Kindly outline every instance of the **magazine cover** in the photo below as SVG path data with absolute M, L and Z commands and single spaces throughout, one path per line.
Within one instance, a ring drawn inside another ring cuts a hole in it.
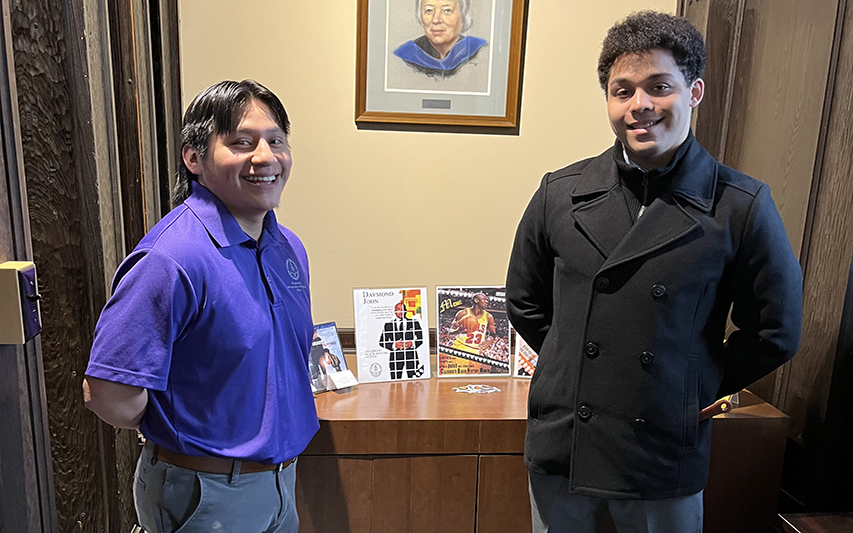
M 475 375 L 482 376 L 507 376 L 511 374 L 510 363 L 509 325 L 506 310 L 506 295 L 504 287 L 437 287 L 438 323 L 438 377 Z
M 519 377 L 530 378 L 534 373 L 538 359 L 538 355 L 524 340 L 516 331 L 515 336 L 515 376 Z
M 312 390 L 316 393 L 335 389 L 334 383 L 327 378 L 328 375 L 347 371 L 346 361 L 342 349 L 335 322 L 314 325 L 314 333 L 309 358 L 309 367 L 311 378 Z
M 369 289 L 354 289 L 355 328 L 359 382 L 369 382 L 424 379 L 430 378 L 429 332 L 426 291 L 425 287 L 419 288 Z

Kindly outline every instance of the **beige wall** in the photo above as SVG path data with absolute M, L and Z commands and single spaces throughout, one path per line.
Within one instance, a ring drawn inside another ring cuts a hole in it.
M 322 0 L 299 2 L 291 0 L 180 0 L 183 93 L 185 105 L 202 89 L 219 80 L 254 78 L 281 96 L 291 118 L 294 169 L 276 215 L 302 238 L 310 255 L 315 322 L 335 320 L 341 328 L 353 326 L 352 289 L 357 287 L 428 286 L 431 320 L 435 320 L 435 285 L 503 285 L 516 223 L 544 173 L 605 150 L 613 141 L 595 71 L 600 43 L 609 25 L 636 9 L 676 10 L 678 0 L 530 0 L 520 130 L 516 136 L 374 131 L 359 131 L 354 124 L 356 0 Z M 418 206 L 404 219 L 402 207 L 413 201 Z

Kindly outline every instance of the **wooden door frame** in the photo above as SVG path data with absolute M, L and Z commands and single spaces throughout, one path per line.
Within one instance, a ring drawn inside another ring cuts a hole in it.
M 36 337 L 23 345 L 0 345 L 0 418 L 4 421 L 0 441 L 0 532 L 49 532 L 58 531 L 54 494 L 52 463 L 47 422 L 47 406 L 40 339 Z M 0 183 L 0 225 L 5 226 L 5 231 L 0 232 L 0 262 L 9 260 L 32 261 L 32 249 L 18 110 L 18 105 L 10 26 L 10 8 L 8 0 L 0 0 L 0 128 L 0 141 L 2 145 L 0 156 L 3 178 Z

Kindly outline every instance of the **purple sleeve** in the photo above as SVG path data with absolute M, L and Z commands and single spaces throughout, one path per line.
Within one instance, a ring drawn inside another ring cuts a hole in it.
M 102 379 L 155 390 L 166 390 L 173 345 L 184 329 L 193 319 L 197 312 L 196 297 L 193 287 L 185 271 L 172 259 L 156 252 L 138 252 L 128 257 L 118 269 L 114 283 L 114 293 L 103 310 L 96 327 L 94 340 L 86 375 Z

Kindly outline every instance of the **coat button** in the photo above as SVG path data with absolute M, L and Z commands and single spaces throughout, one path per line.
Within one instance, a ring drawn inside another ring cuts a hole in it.
M 652 287 L 651 293 L 654 299 L 659 299 L 665 296 L 667 291 L 666 287 L 663 285 L 657 284 Z
M 591 418 L 592 414 L 591 410 L 586 406 L 581 406 L 578 410 L 577 414 L 581 421 L 586 422 Z
M 602 276 L 595 279 L 594 285 L 597 290 L 602 291 L 608 288 L 610 284 L 610 280 L 606 277 Z
M 652 352 L 644 351 L 640 356 L 640 360 L 642 364 L 646 365 L 652 363 L 654 360 L 654 355 Z
M 631 426 L 634 430 L 639 431 L 640 431 L 644 430 L 646 426 L 646 422 L 643 418 L 638 418 L 631 422 Z
M 585 346 L 584 350 L 585 354 L 588 358 L 593 359 L 598 356 L 600 352 L 599 348 L 597 344 L 593 342 L 588 342 Z

